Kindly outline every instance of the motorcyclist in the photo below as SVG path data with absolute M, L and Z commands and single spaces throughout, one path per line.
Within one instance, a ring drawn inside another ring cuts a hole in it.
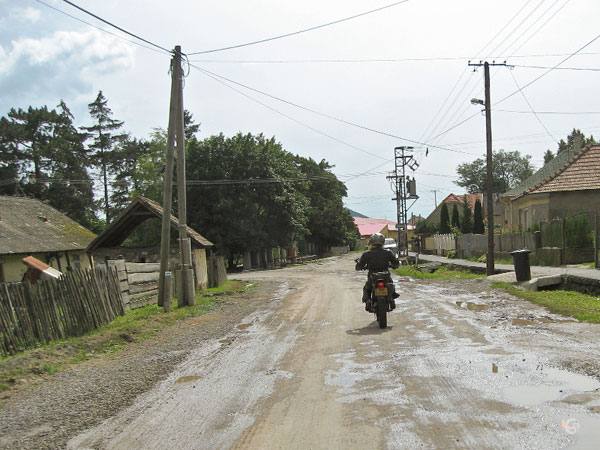
M 392 252 L 382 248 L 386 238 L 380 233 L 375 233 L 370 237 L 369 244 L 370 250 L 363 253 L 359 259 L 356 259 L 356 270 L 369 270 L 367 281 L 364 286 L 362 300 L 366 304 L 371 296 L 372 288 L 370 280 L 370 276 L 372 272 L 387 271 L 389 267 L 398 268 L 400 264 L 398 259 L 394 256 Z M 394 299 L 400 296 L 394 290 L 390 303 L 390 308 L 392 311 L 396 307 Z M 368 311 L 368 304 L 364 307 Z M 392 282 L 391 275 L 388 281 Z

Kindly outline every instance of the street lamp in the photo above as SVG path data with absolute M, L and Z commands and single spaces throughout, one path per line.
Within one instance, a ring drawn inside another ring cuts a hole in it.
M 485 102 L 483 100 L 475 98 L 472 98 L 471 100 L 471 104 L 475 105 L 479 104 L 480 105 L 484 105 L 485 107 Z

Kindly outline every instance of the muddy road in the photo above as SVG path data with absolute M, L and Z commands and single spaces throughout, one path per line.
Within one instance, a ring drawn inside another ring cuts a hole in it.
M 107 421 L 70 440 L 69 448 L 309 449 L 336 448 L 364 449 L 369 448 L 600 448 L 600 326 L 579 323 L 548 313 L 545 309 L 490 289 L 488 281 L 434 281 L 398 280 L 398 308 L 388 316 L 388 328 L 380 331 L 373 315 L 365 312 L 360 297 L 365 274 L 353 271 L 352 255 L 295 268 L 242 274 L 234 277 L 251 281 L 276 280 L 275 301 L 242 320 L 226 337 L 205 341 L 168 378 L 138 398 L 133 405 Z

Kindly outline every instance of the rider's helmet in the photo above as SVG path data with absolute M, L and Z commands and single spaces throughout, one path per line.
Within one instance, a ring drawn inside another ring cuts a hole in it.
M 373 233 L 370 238 L 369 245 L 372 247 L 381 247 L 384 245 L 385 239 L 384 235 L 380 233 Z

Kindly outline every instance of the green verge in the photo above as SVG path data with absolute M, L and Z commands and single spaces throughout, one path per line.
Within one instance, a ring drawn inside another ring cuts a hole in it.
M 397 269 L 394 269 L 394 273 L 400 276 L 404 276 L 419 279 L 463 279 L 461 280 L 477 279 L 485 277 L 485 275 L 472 273 L 467 271 L 457 270 L 449 270 L 446 266 L 442 266 L 433 273 L 423 272 L 414 268 L 414 266 L 409 265 L 407 266 L 402 266 Z
M 31 350 L 24 351 L 16 355 L 0 357 L 0 393 L 22 383 L 35 382 L 36 378 L 56 373 L 71 365 L 90 359 L 99 354 L 107 354 L 112 357 L 132 343 L 141 342 L 151 338 L 163 329 L 167 328 L 186 318 L 205 314 L 213 309 L 217 303 L 226 299 L 233 294 L 248 291 L 258 286 L 239 281 L 228 281 L 224 286 L 205 290 L 197 293 L 194 306 L 178 307 L 174 298 L 172 312 L 166 313 L 158 305 L 151 305 L 127 311 L 124 316 L 120 316 L 112 322 L 82 336 L 52 342 Z
M 592 323 L 600 323 L 600 300 L 595 297 L 577 292 L 560 290 L 546 291 L 530 291 L 518 289 L 510 283 L 500 282 L 492 282 L 492 288 L 499 288 L 517 297 L 548 308 L 550 312 L 578 319 L 580 321 Z

